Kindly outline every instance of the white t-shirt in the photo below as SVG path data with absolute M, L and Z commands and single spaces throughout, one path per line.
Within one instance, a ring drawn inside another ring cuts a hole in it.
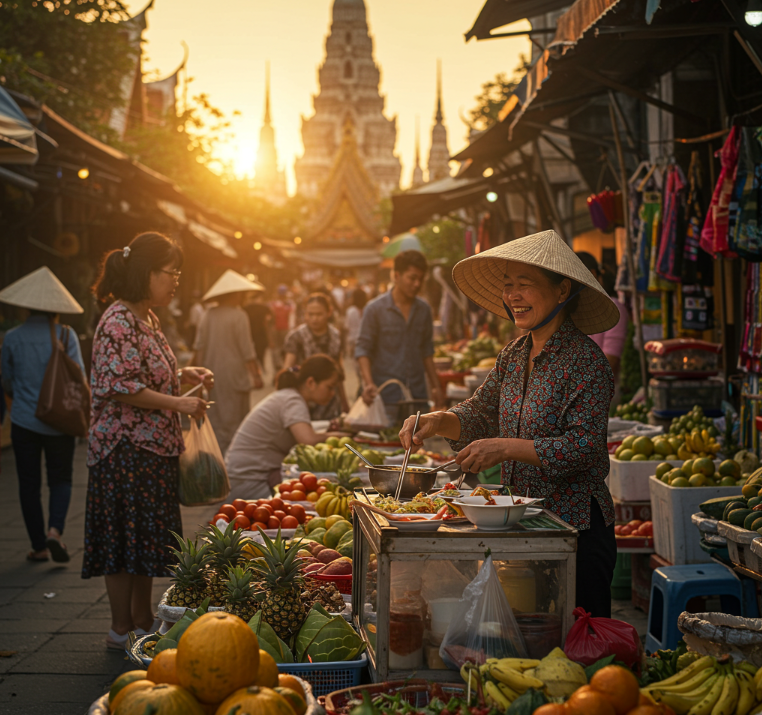
M 298 423 L 310 423 L 310 414 L 306 401 L 296 389 L 276 390 L 255 406 L 240 425 L 228 449 L 225 457 L 226 465 L 231 482 L 244 480 L 261 481 L 266 480 L 268 474 L 279 467 L 290 450 L 297 443 L 288 427 Z
M 345 317 L 345 323 L 347 331 L 347 342 L 351 342 L 356 341 L 359 335 L 362 316 L 362 313 L 360 309 L 353 305 L 347 309 Z

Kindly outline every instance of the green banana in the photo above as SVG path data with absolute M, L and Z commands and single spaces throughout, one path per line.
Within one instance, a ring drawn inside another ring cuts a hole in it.
M 725 679 L 724 673 L 717 679 L 709 692 L 703 697 L 701 701 L 690 708 L 687 715 L 710 715 L 714 706 L 718 701 L 723 690 Z
M 733 715 L 737 703 L 739 698 L 739 685 L 731 666 L 727 672 L 720 697 L 711 710 L 711 715 Z
M 752 674 L 746 669 L 739 669 L 736 665 L 736 676 L 739 686 L 739 696 L 734 715 L 747 715 L 755 703 L 755 691 Z
M 498 709 L 505 710 L 510 706 L 512 701 L 507 698 L 493 681 L 487 681 L 485 684 L 485 694 L 489 700 L 491 700 Z
M 736 670 L 744 670 L 754 677 L 759 671 L 759 669 L 751 663 L 747 661 L 741 661 L 735 664 L 734 666 Z

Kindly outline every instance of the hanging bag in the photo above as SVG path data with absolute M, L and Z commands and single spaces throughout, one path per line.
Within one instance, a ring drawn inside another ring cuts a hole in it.
M 43 423 L 64 434 L 77 437 L 84 437 L 88 435 L 90 412 L 90 392 L 85 376 L 80 367 L 67 353 L 70 330 L 69 326 L 64 326 L 64 343 L 57 339 L 53 319 L 49 323 L 52 347 L 52 352 L 45 373 L 38 400 L 35 416 Z
M 209 419 L 206 415 L 200 420 L 191 418 L 189 431 L 185 437 L 185 450 L 180 457 L 179 466 L 179 493 L 180 503 L 185 506 L 200 506 L 213 504 L 225 500 L 230 492 L 228 476 L 220 448 Z

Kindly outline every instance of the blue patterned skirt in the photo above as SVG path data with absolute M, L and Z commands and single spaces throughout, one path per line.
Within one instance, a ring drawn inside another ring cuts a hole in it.
M 83 578 L 116 574 L 123 571 L 130 574 L 154 577 L 164 577 L 170 575 L 167 567 L 174 561 L 169 547 L 177 546 L 170 530 L 182 535 L 182 524 L 178 496 L 178 457 L 166 457 L 136 447 L 127 440 L 122 440 L 110 454 L 89 469 L 85 527 L 85 547 L 82 572 Z

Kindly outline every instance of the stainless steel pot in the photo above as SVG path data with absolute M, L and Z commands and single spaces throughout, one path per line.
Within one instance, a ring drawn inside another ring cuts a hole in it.
M 432 489 L 437 475 L 436 471 L 424 474 L 425 468 L 409 466 L 404 475 L 400 494 L 401 498 L 411 498 L 421 492 L 427 492 Z M 368 468 L 371 485 L 381 494 L 394 494 L 402 465 L 385 465 Z

